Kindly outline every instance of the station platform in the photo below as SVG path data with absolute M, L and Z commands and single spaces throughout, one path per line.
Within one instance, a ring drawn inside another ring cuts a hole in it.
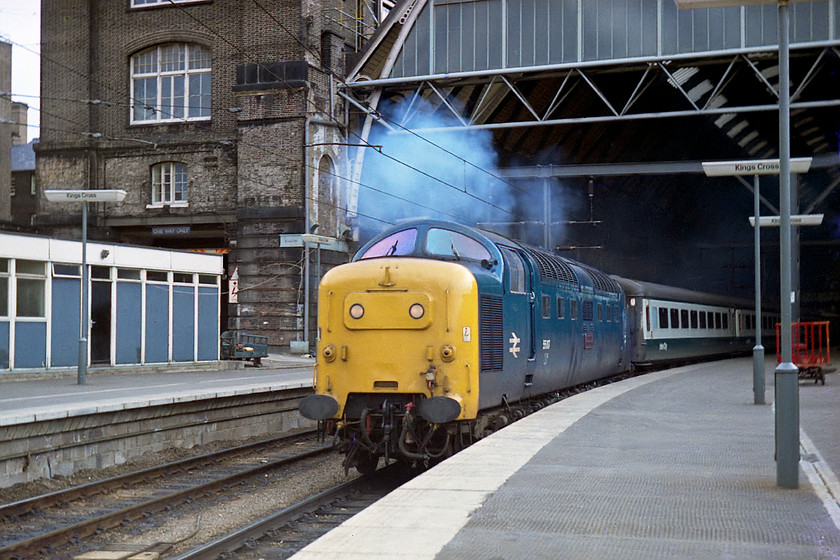
M 216 368 L 203 368 L 197 371 L 184 370 L 183 366 L 168 369 L 159 367 L 151 372 L 141 367 L 113 368 L 88 368 L 85 385 L 78 385 L 76 373 L 55 377 L 19 380 L 12 378 L 0 384 L 0 427 L 121 410 L 126 410 L 220 397 L 312 387 L 314 358 L 275 354 L 263 359 L 263 367 L 243 366 L 243 362 L 220 362 Z
M 294 560 L 399 558 L 451 560 L 660 559 L 840 559 L 840 484 L 835 473 L 840 472 L 840 375 L 828 374 L 825 386 L 803 381 L 799 383 L 801 442 L 799 489 L 778 488 L 774 458 L 774 362 L 768 359 L 766 370 L 766 405 L 753 405 L 751 357 L 689 366 L 632 378 L 565 399 L 501 430 L 424 473 L 297 553 Z

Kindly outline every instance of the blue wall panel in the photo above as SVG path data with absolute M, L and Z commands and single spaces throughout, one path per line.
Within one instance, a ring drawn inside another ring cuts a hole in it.
M 81 299 L 80 292 L 80 279 L 64 278 L 54 278 L 52 284 L 52 318 L 51 326 L 52 330 L 51 349 L 51 367 L 78 366 L 80 306 Z
M 132 364 L 141 362 L 142 326 L 142 285 L 138 283 L 118 282 L 117 288 L 116 335 L 116 364 Z
M 194 332 L 195 327 L 194 308 L 195 291 L 193 287 L 183 286 L 174 286 L 173 309 L 173 361 L 194 361 Z
M 45 367 L 46 355 L 46 322 L 16 322 L 15 347 L 15 368 L 41 368 Z
M 198 300 L 198 360 L 216 360 L 219 344 L 217 288 L 201 288 L 200 286 Z
M 9 337 L 10 327 L 8 321 L 0 322 L 0 369 L 9 369 L 10 365 L 9 361 L 10 355 L 10 350 Z
M 146 363 L 168 362 L 169 322 L 169 288 L 165 285 L 151 285 L 146 286 L 146 324 L 145 359 Z

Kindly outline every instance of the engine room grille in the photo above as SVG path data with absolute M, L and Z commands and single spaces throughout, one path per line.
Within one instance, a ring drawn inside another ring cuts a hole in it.
M 578 286 L 578 280 L 571 266 L 561 259 L 552 255 L 535 250 L 525 249 L 528 254 L 536 261 L 538 266 L 540 277 L 544 279 L 551 279 L 556 281 L 574 286 Z
M 620 292 L 618 283 L 602 272 L 586 267 L 582 267 L 592 280 L 593 284 L 595 290 L 608 293 L 616 294 Z
M 479 303 L 479 371 L 500 371 L 503 367 L 504 348 L 503 343 L 503 311 L 502 298 L 493 296 L 481 296 Z

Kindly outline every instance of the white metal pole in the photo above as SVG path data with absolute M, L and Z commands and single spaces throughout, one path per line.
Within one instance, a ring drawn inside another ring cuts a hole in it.
M 88 272 L 86 258 L 87 230 L 87 202 L 82 202 L 82 263 L 81 292 L 81 306 L 80 329 L 78 356 L 78 363 L 77 384 L 82 385 L 86 385 L 87 359 L 88 309 Z

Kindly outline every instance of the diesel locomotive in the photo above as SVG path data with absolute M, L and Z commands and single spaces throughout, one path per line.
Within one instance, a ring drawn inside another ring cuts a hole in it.
M 318 420 L 324 430 L 335 435 L 345 458 L 345 466 L 366 473 L 375 470 L 381 458 L 427 463 L 441 459 L 532 410 L 552 402 L 560 390 L 659 362 L 749 351 L 755 342 L 755 315 L 744 302 L 610 276 L 592 268 L 516 242 L 494 233 L 446 221 L 419 220 L 392 227 L 363 246 L 349 263 L 330 270 L 320 282 L 315 393 L 302 400 L 299 411 L 307 418 Z

